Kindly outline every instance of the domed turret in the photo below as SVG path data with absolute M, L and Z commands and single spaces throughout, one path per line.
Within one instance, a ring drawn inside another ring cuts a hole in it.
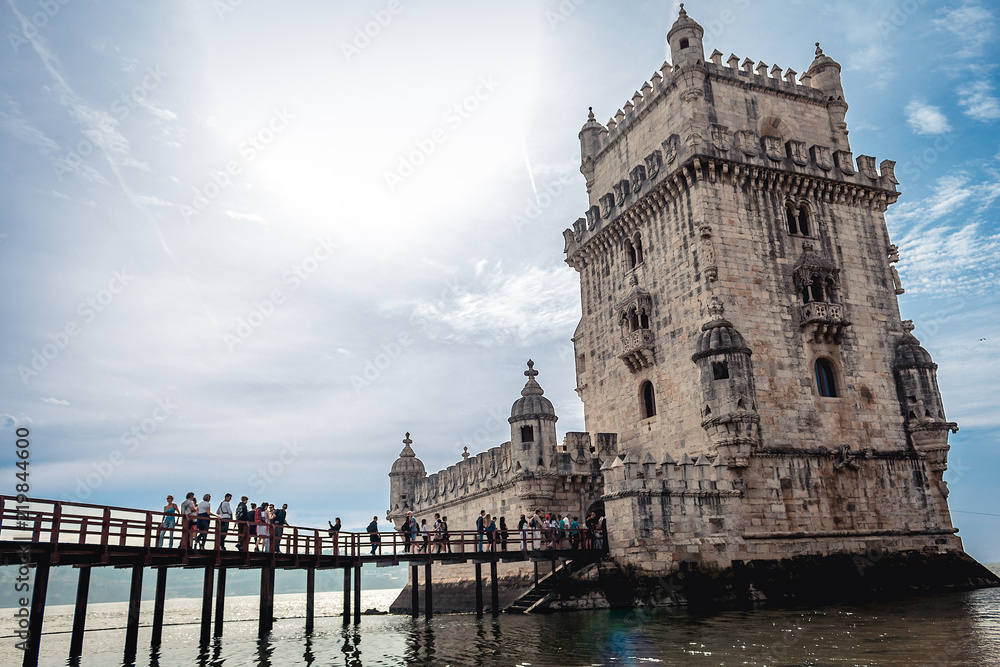
M 702 26 L 688 16 L 682 3 L 680 7 L 678 18 L 672 26 L 667 35 L 667 40 L 670 46 L 672 66 L 676 67 L 685 68 L 702 64 L 704 60 L 704 50 L 702 41 L 704 33 Z
M 589 110 L 588 119 L 579 134 L 581 149 L 581 165 L 580 170 L 586 179 L 588 194 L 594 181 L 595 159 L 600 150 L 600 143 L 601 133 L 606 131 L 606 127 L 596 121 L 592 106 Z
M 537 468 L 554 467 L 556 440 L 555 423 L 558 419 L 551 402 L 543 396 L 544 391 L 535 379 L 538 374 L 534 369 L 534 361 L 528 360 L 528 370 L 523 373 L 529 378 L 521 392 L 521 397 L 513 403 L 509 420 L 511 427 L 511 441 L 518 467 L 525 471 Z
M 426 471 L 423 463 L 416 456 L 414 451 L 411 447 L 412 441 L 408 431 L 403 441 L 404 447 L 399 456 L 392 466 L 389 474 L 390 480 L 390 506 L 386 517 L 401 525 L 406 513 L 413 507 L 414 494 L 417 483 L 426 477 Z
M 825 55 L 817 41 L 816 46 L 816 56 L 807 71 L 807 75 L 811 80 L 811 86 L 823 92 L 827 101 L 827 108 L 835 127 L 843 132 L 844 147 L 848 149 L 846 115 L 848 106 L 844 98 L 844 92 L 841 80 L 841 65 L 830 57 Z

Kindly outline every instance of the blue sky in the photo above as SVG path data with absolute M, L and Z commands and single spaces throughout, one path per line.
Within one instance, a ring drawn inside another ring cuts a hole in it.
M 587 209 L 577 135 L 589 107 L 608 119 L 663 62 L 676 3 L 530 0 L 495 3 L 179 1 L 168 3 L 6 0 L 0 6 L 0 268 L 5 294 L 0 306 L 0 406 L 5 440 L 20 426 L 31 429 L 31 489 L 36 496 L 159 508 L 166 493 L 232 493 L 290 505 L 291 521 L 310 525 L 340 514 L 353 527 L 386 510 L 389 467 L 407 430 L 430 471 L 510 438 L 505 418 L 523 383 L 523 363 L 531 356 L 560 417 L 559 432 L 583 429 L 582 406 L 575 394 L 570 339 L 580 312 L 575 272 L 562 262 L 562 231 Z M 996 7 L 986 2 L 689 2 L 688 12 L 706 28 L 705 47 L 804 72 L 817 42 L 842 64 L 853 152 L 894 160 L 903 195 L 887 216 L 893 239 L 901 248 L 902 309 L 937 362 L 948 416 L 962 426 L 951 441 L 950 500 L 968 552 L 984 561 L 1000 561 L 999 501 L 996 492 L 1000 379 L 997 281 L 1000 114 Z M 5 493 L 14 486 L 13 458 L 0 462 Z

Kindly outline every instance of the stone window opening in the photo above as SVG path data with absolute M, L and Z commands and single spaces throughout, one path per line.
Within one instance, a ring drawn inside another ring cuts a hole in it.
M 680 40 L 680 49 L 687 49 L 689 46 L 689 39 L 685 38 L 684 38 Z
M 833 275 L 828 274 L 822 275 L 814 273 L 807 277 L 801 276 L 801 286 L 800 295 L 804 304 L 813 302 L 818 303 L 838 303 L 837 293 L 839 288 Z
M 724 361 L 720 362 L 712 362 L 713 380 L 721 380 L 730 378 L 728 362 Z
M 789 234 L 799 236 L 810 236 L 810 220 L 811 216 L 807 205 L 803 203 L 797 205 L 793 202 L 788 202 L 785 204 L 786 220 Z
M 657 414 L 656 410 L 655 395 L 654 389 L 652 383 L 648 381 L 644 381 L 641 385 L 640 390 L 642 413 L 642 418 L 645 419 L 651 418 Z
M 834 368 L 830 361 L 824 358 L 818 358 L 814 365 L 814 369 L 818 392 L 821 397 L 829 397 L 833 398 L 838 396 Z
M 626 247 L 626 255 L 627 265 L 629 270 L 634 269 L 637 264 L 638 255 L 634 246 L 630 240 L 626 239 L 625 241 Z
M 522 443 L 529 443 L 534 441 L 533 432 L 533 426 L 529 425 L 521 426 L 521 439 Z

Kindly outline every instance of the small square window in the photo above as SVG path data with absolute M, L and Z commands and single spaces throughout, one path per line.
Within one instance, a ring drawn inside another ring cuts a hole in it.
M 718 380 L 727 379 L 730 377 L 728 365 L 728 362 L 712 362 L 713 380 Z

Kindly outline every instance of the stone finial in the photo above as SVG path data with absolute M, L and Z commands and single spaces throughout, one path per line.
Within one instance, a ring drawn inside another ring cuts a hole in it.
M 593 111 L 593 107 L 589 107 L 588 121 L 596 121 L 596 119 L 595 115 Z
M 710 59 L 718 66 L 722 66 L 722 57 L 724 54 L 717 49 L 714 49 L 710 57 Z
M 398 456 L 401 458 L 415 458 L 415 453 L 411 446 L 413 441 L 410 438 L 410 433 L 406 431 L 405 437 L 402 441 L 404 445 L 403 449 Z
M 521 396 L 531 396 L 529 395 L 541 396 L 544 392 L 535 379 L 539 373 L 538 371 L 534 370 L 534 361 L 529 359 L 527 363 L 528 369 L 524 373 L 528 380 L 521 392 Z
M 678 17 L 681 18 L 686 17 L 688 16 L 684 8 L 684 3 L 680 3 L 679 13 Z
M 467 460 L 470 456 L 470 454 L 466 445 L 463 449 L 463 451 L 462 456 L 463 460 Z
M 820 42 L 816 42 L 815 45 L 816 47 L 815 52 L 815 56 L 819 57 L 820 56 L 824 55 L 822 50 L 820 46 Z

